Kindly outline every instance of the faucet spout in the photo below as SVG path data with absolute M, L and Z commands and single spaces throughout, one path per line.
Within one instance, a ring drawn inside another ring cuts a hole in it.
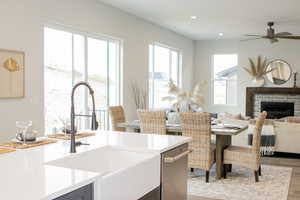
M 82 85 L 87 87 L 92 98 L 93 109 L 92 110 L 91 129 L 93 130 L 97 130 L 98 126 L 97 119 L 96 120 L 95 105 L 94 91 L 91 87 L 87 82 L 78 82 L 77 85 L 76 83 L 72 89 L 71 98 L 71 132 L 70 153 L 76 153 L 76 149 L 75 134 L 76 133 L 75 128 L 75 120 L 76 114 L 75 116 L 74 99 L 74 95 L 77 88 Z

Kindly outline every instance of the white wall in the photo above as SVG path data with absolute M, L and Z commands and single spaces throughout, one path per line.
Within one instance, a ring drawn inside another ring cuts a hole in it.
M 300 41 L 286 40 L 281 40 L 279 43 L 273 44 L 266 40 L 260 40 L 244 42 L 241 42 L 237 40 L 215 40 L 211 41 L 197 41 L 195 55 L 194 83 L 200 80 L 206 80 L 209 84 L 203 89 L 205 90 L 206 102 L 204 106 L 205 110 L 212 112 L 222 112 L 241 113 L 245 113 L 245 97 L 246 87 L 251 85 L 251 77 L 243 70 L 239 68 L 238 75 L 238 105 L 234 106 L 227 106 L 213 105 L 212 83 L 212 56 L 215 54 L 227 54 L 238 53 L 238 63 L 239 67 L 245 67 L 249 67 L 249 63 L 248 58 L 251 57 L 255 59 L 260 55 L 265 57 L 269 60 L 276 59 L 282 59 L 287 61 L 291 66 L 293 71 L 297 71 L 300 72 L 300 61 L 299 57 L 300 47 Z M 293 85 L 293 81 L 291 80 L 286 84 L 285 84 L 280 87 L 288 87 Z M 276 87 L 269 82 L 266 82 L 266 87 Z
M 157 41 L 182 50 L 183 54 L 183 87 L 188 90 L 192 84 L 194 61 L 194 41 L 191 40 L 172 32 L 114 8 L 101 4 L 94 0 L 28 0 L 24 1 L 14 0 L 0 0 L 0 6 L 1 10 L 0 15 L 0 22 L 1 26 L 0 37 L 0 48 L 25 51 L 26 55 L 26 97 L 23 99 L 0 99 L 0 140 L 6 140 L 14 136 L 15 132 L 15 120 L 33 120 L 35 127 L 43 135 L 44 119 L 43 112 L 44 108 L 43 99 L 43 26 L 46 24 L 60 24 L 72 27 L 73 29 L 90 33 L 109 35 L 123 40 L 124 63 L 123 82 L 124 90 L 123 101 L 128 119 L 135 119 L 135 110 L 129 89 L 131 81 L 137 81 L 142 87 L 147 88 L 148 68 L 148 45 L 150 42 Z M 66 108 L 64 112 L 69 112 L 69 108 Z

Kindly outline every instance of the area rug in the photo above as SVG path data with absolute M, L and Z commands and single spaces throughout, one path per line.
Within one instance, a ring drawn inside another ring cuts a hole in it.
M 260 182 L 255 183 L 253 171 L 248 169 L 233 166 L 232 172 L 227 174 L 227 179 L 215 180 L 215 172 L 216 171 L 212 170 L 210 178 L 210 183 L 205 183 L 205 176 L 203 171 L 199 170 L 195 170 L 195 172 L 189 174 L 188 185 L 188 194 L 191 195 L 204 197 L 223 200 L 287 200 L 292 172 L 292 168 L 262 165 L 262 175 L 260 178 Z

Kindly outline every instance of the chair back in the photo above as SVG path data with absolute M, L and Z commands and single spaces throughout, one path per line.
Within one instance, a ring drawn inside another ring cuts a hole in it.
M 140 122 L 140 126 L 142 134 L 143 133 L 158 134 L 165 135 L 167 131 L 166 130 L 166 112 L 164 111 L 158 111 L 142 110 L 138 110 L 138 115 Z
M 112 124 L 112 127 L 113 131 L 119 131 L 124 132 L 127 130 L 124 128 L 116 126 L 118 125 L 116 124 L 121 123 L 125 122 L 125 115 L 124 110 L 122 106 L 112 106 L 108 108 Z
M 191 167 L 196 166 L 200 166 L 197 167 L 205 170 L 209 170 L 213 156 L 211 152 L 211 118 L 209 113 L 198 113 L 187 112 L 180 113 L 180 117 L 182 130 L 182 136 L 190 137 L 194 140 L 189 144 L 189 148 L 194 151 L 189 155 L 189 164 Z
M 300 117 L 287 117 L 286 120 L 286 122 L 293 123 L 300 123 Z
M 265 119 L 266 119 L 267 113 L 268 112 L 264 111 L 256 118 L 255 128 L 253 136 L 252 151 L 260 155 L 261 138 L 261 134 Z

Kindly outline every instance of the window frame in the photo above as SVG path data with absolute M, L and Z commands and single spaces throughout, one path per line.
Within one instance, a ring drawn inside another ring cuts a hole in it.
M 148 96 L 149 94 L 148 100 L 149 108 L 153 109 L 157 109 L 159 108 L 154 106 L 155 97 L 154 93 L 155 89 L 154 85 L 154 77 L 153 77 L 155 70 L 155 46 L 165 48 L 169 50 L 169 77 L 172 77 L 172 52 L 176 52 L 178 56 L 177 61 L 177 80 L 177 86 L 181 88 L 182 86 L 182 60 L 183 54 L 181 50 L 162 43 L 156 42 L 151 42 L 148 46 L 148 56 L 149 60 L 148 64 L 149 65 L 148 70 Z M 149 61 L 151 60 L 150 53 L 152 47 L 152 61 Z M 153 72 L 152 79 L 150 79 L 150 72 Z M 151 62 L 152 62 L 152 66 L 151 67 Z
M 77 30 L 69 26 L 52 24 L 43 24 L 43 45 L 45 41 L 44 35 L 45 37 L 45 29 L 47 28 L 70 33 L 72 38 L 72 86 L 76 85 L 75 79 L 76 81 L 74 70 L 75 72 L 75 63 L 74 54 L 75 50 L 74 45 L 74 35 L 81 35 L 84 39 L 84 62 L 83 81 L 88 82 L 88 38 L 105 41 L 107 44 L 107 78 L 110 74 L 109 65 L 110 65 L 109 60 L 109 45 L 111 42 L 117 44 L 117 58 L 116 62 L 117 68 L 116 75 L 117 73 L 117 86 L 118 90 L 116 93 L 116 102 L 121 105 L 123 104 L 123 100 L 122 96 L 123 92 L 123 86 L 122 82 L 123 78 L 123 41 L 122 39 L 106 35 L 93 33 Z M 88 105 L 88 101 L 89 95 L 87 90 L 85 88 L 84 95 L 84 111 L 87 115 L 89 111 Z M 110 88 L 109 77 L 106 81 L 107 89 L 107 102 L 105 107 L 108 107 L 110 103 Z M 106 129 L 109 129 L 110 125 L 110 120 L 106 120 Z M 45 76 L 45 58 L 43 61 L 43 76 Z M 45 106 L 46 92 L 45 90 L 43 95 L 44 99 L 43 101 Z M 45 55 L 45 46 L 43 47 L 43 59 Z M 108 119 L 108 112 L 106 112 L 106 119 Z M 45 78 L 43 78 L 43 83 L 45 82 Z M 88 119 L 85 123 L 87 124 Z M 45 84 L 43 88 L 45 88 Z M 104 108 L 100 108 L 101 110 Z
M 212 85 L 211 83 L 211 88 L 212 94 L 211 92 L 212 105 L 217 106 L 219 106 L 234 107 L 238 105 L 238 94 L 236 97 L 236 103 L 234 104 L 229 104 L 227 103 L 228 97 L 228 87 L 226 86 L 226 103 L 225 104 L 221 104 L 215 103 L 215 82 L 216 80 L 214 76 L 215 69 L 214 62 L 215 64 L 214 57 L 214 56 L 219 55 L 236 55 L 237 57 L 237 64 L 238 66 L 239 57 L 238 53 L 234 52 L 232 53 L 214 53 L 211 57 L 211 79 Z M 238 85 L 238 71 L 236 77 L 237 76 L 236 81 L 237 87 Z M 227 85 L 228 84 L 226 80 L 226 85 Z M 236 89 L 236 93 L 237 95 L 237 91 Z

